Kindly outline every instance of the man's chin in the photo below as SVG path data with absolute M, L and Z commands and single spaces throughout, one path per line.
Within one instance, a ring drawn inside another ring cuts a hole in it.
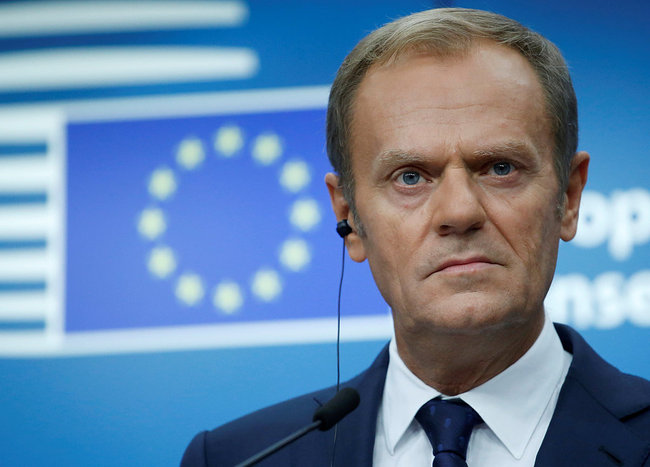
M 473 301 L 469 303 L 465 300 L 458 300 L 443 306 L 437 306 L 435 310 L 423 313 L 419 313 L 408 320 L 413 332 L 425 331 L 429 332 L 440 333 L 473 335 L 478 333 L 501 329 L 512 326 L 524 326 L 532 319 L 520 311 L 504 308 L 502 300 L 494 301 Z

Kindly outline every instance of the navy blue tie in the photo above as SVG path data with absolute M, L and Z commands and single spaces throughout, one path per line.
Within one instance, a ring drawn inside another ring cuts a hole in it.
M 432 467 L 467 467 L 466 458 L 467 447 L 474 426 L 482 421 L 481 417 L 469 406 L 459 399 L 452 400 L 432 399 L 421 407 L 415 417 L 425 431 L 433 448 L 434 459 Z

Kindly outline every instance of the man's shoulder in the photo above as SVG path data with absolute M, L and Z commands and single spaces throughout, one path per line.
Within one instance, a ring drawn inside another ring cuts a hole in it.
M 212 430 L 199 433 L 193 440 L 188 448 L 182 465 L 233 465 L 262 450 L 311 422 L 314 411 L 328 399 L 328 395 L 333 392 L 332 388 L 327 388 L 287 400 L 255 411 L 232 421 Z M 205 457 L 205 463 L 190 463 L 187 457 L 193 450 Z
M 277 403 L 245 415 L 210 431 L 204 431 L 196 435 L 186 450 L 181 465 L 188 466 L 234 465 L 242 461 L 311 423 L 314 412 L 336 394 L 336 386 L 331 386 Z M 372 365 L 359 375 L 343 384 L 342 387 L 351 387 L 357 389 L 361 395 L 361 402 L 358 408 L 340 422 L 337 446 L 337 452 L 345 441 L 340 436 L 355 433 L 355 428 L 375 418 L 387 364 L 387 349 L 384 348 Z M 323 461 L 323 465 L 328 465 L 334 430 L 323 432 L 317 430 L 295 442 L 289 448 L 272 455 L 268 465 L 300 465 L 299 459 L 318 459 Z M 374 425 L 369 430 L 374 434 Z M 316 461 L 310 465 L 317 465 Z
M 623 373 L 600 357 L 577 332 L 566 326 L 556 324 L 556 329 L 565 350 L 573 355 L 572 362 L 559 396 L 554 414 L 537 457 L 536 465 L 608 465 L 612 462 L 622 465 L 646 465 L 650 451 L 650 382 L 642 378 Z
M 566 379 L 565 387 L 580 387 L 581 391 L 587 394 L 613 416 L 635 431 L 650 436 L 650 381 L 638 376 L 625 373 L 608 363 L 595 352 L 577 332 L 567 326 L 556 324 L 556 329 L 565 349 L 573 354 L 573 361 Z

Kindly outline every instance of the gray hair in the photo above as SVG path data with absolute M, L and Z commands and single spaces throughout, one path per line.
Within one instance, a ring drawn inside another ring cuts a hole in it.
M 352 112 L 357 90 L 371 66 L 387 64 L 406 54 L 413 52 L 424 52 L 443 57 L 466 53 L 475 41 L 487 39 L 520 52 L 533 67 L 545 95 L 547 116 L 550 120 L 552 133 L 554 137 L 554 164 L 560 187 L 560 194 L 566 189 L 572 159 L 577 149 L 578 126 L 577 121 L 577 102 L 567 65 L 557 47 L 544 37 L 513 20 L 494 13 L 477 10 L 457 8 L 439 8 L 416 13 L 386 24 L 362 39 L 343 61 L 331 88 L 327 113 L 327 153 L 332 166 L 339 176 L 339 182 L 357 225 L 357 231 L 363 236 L 363 229 L 358 218 L 354 201 L 354 181 L 351 164 L 350 143 Z

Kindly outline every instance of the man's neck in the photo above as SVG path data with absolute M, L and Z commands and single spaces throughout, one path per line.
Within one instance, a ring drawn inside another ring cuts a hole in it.
M 410 335 L 404 340 L 396 330 L 396 342 L 399 355 L 411 372 L 425 383 L 445 395 L 454 396 L 468 391 L 482 384 L 502 372 L 518 360 L 534 343 L 540 334 L 544 323 L 544 315 L 540 314 L 540 319 L 525 328 L 519 327 L 487 329 L 480 332 L 469 333 L 429 332 L 425 334 L 420 332 Z

